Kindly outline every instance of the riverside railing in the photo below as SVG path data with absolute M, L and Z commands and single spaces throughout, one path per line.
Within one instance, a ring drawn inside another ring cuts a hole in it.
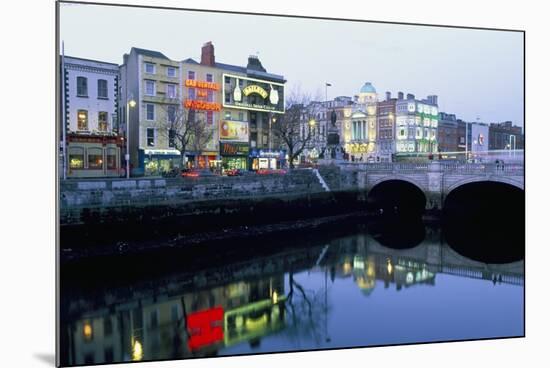
M 351 163 L 348 162 L 339 164 L 342 169 L 357 170 L 363 170 L 369 172 L 392 173 L 411 173 L 434 172 L 442 172 L 448 174 L 485 175 L 499 175 L 520 176 L 524 175 L 524 163 L 471 163 L 449 162 L 434 161 L 427 163 Z

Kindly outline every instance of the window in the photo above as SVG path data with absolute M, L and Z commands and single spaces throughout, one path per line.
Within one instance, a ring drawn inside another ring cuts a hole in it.
M 91 169 L 103 169 L 103 154 L 102 149 L 98 148 L 89 148 L 88 151 L 88 168 Z
M 152 63 L 145 63 L 145 72 L 149 74 L 155 74 L 155 65 Z
M 155 132 L 154 128 L 147 128 L 147 136 L 146 134 L 147 145 L 148 147 L 152 147 L 155 146 Z
M 108 93 L 107 84 L 107 80 L 99 79 L 98 82 L 98 90 L 97 95 L 99 99 L 108 99 Z
M 172 105 L 169 105 L 167 108 L 167 119 L 169 123 L 174 123 L 176 119 L 176 106 Z
M 195 110 L 189 110 L 188 115 L 188 121 L 192 123 L 195 122 Z
M 170 77 L 175 77 L 177 76 L 176 72 L 176 68 L 174 67 L 167 67 L 167 76 Z
M 225 103 L 230 103 L 231 99 L 230 93 L 228 92 L 226 92 L 225 95 Z
M 168 134 L 168 144 L 170 148 L 174 148 L 175 147 L 175 143 L 176 133 L 174 129 L 169 129 Z
M 209 82 L 213 82 L 213 78 L 212 74 L 206 74 L 206 81 Z
M 107 169 L 117 169 L 117 159 L 116 150 L 113 148 L 108 148 L 106 152 Z
M 155 105 L 153 104 L 146 104 L 146 120 L 154 120 L 155 118 Z
M 176 85 L 174 84 L 167 84 L 166 87 L 166 93 L 168 98 L 175 98 L 176 96 Z
M 84 167 L 84 148 L 78 147 L 70 147 L 68 152 L 69 156 L 69 165 L 70 169 L 83 169 Z
M 207 111 L 206 114 L 206 118 L 207 124 L 212 125 L 213 123 L 213 111 Z
M 196 98 L 196 90 L 193 88 L 189 88 L 189 99 L 193 99 L 192 100 Z
M 151 96 L 155 96 L 155 82 L 150 80 L 146 80 L 145 83 L 146 91 L 145 89 L 145 94 Z
M 227 120 L 231 120 L 232 116 L 230 111 L 225 111 L 225 119 Z
M 87 79 L 88 78 L 79 76 L 78 78 L 77 76 L 77 96 L 82 97 L 88 97 L 87 80 Z
M 77 113 L 77 129 L 80 130 L 88 130 L 88 111 L 86 110 L 78 110 Z
M 193 80 L 195 79 L 195 72 L 193 71 L 188 71 L 188 79 Z
M 98 115 L 98 130 L 102 132 L 106 132 L 108 129 L 108 113 L 106 112 L 99 112 Z
M 239 112 L 238 115 L 238 120 L 240 121 L 244 121 L 244 114 L 243 112 Z
M 209 90 L 207 92 L 207 102 L 213 102 L 213 91 Z
M 226 76 L 225 77 L 225 82 L 226 84 L 230 84 L 230 77 Z

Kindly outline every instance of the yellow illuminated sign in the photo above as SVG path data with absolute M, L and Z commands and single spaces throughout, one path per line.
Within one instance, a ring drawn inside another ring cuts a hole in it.
M 249 85 L 243 89 L 243 93 L 245 96 L 249 96 L 251 94 L 255 93 L 259 95 L 263 98 L 265 99 L 268 95 L 268 92 L 264 89 L 261 87 L 257 85 Z

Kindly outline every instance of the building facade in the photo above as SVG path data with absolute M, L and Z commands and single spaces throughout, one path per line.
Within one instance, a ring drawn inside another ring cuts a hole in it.
M 378 155 L 377 160 L 384 162 L 391 162 L 393 154 L 395 153 L 395 129 L 396 103 L 397 99 L 391 97 L 391 92 L 386 92 L 386 96 L 385 100 L 378 103 L 377 115 L 378 141 L 377 145 L 378 149 Z
M 524 135 L 520 126 L 513 126 L 511 121 L 508 121 L 500 123 L 491 123 L 489 126 L 489 150 L 520 149 L 524 149 Z
M 406 99 L 401 91 L 399 92 L 396 104 L 396 156 L 401 156 L 405 157 L 418 156 L 418 157 L 431 154 L 438 152 L 438 144 L 437 140 L 438 134 L 438 122 L 439 116 L 438 111 L 437 96 L 432 95 L 422 100 L 417 100 L 413 94 L 407 94 Z
M 119 76 L 118 65 L 94 60 L 62 56 L 61 74 L 62 82 L 62 129 L 65 137 L 66 153 L 64 157 L 63 170 L 68 178 L 89 177 L 118 177 L 121 173 L 121 147 L 123 142 L 119 134 L 118 116 L 117 112 Z
M 120 99 L 121 114 L 125 122 L 125 139 L 129 139 L 129 150 L 131 175 L 157 175 L 175 166 L 180 167 L 182 163 L 182 157 L 175 147 L 175 143 L 171 136 L 171 120 L 174 116 L 173 112 L 178 110 L 182 94 L 182 79 L 180 63 L 170 59 L 160 52 L 136 48 L 132 48 L 129 54 L 124 54 L 124 63 L 119 67 L 122 81 Z M 133 108 L 129 101 L 133 101 L 137 104 Z
M 456 154 L 459 150 L 458 143 L 459 145 L 458 132 L 458 124 L 457 119 L 455 114 L 450 114 L 443 112 L 439 112 L 438 139 L 438 144 L 439 152 L 442 153 L 442 158 L 449 158 L 456 157 Z
M 378 98 L 376 90 L 370 82 L 366 82 L 361 88 L 358 95 L 355 96 L 354 103 L 351 114 L 349 128 L 347 125 L 344 135 L 350 138 L 344 144 L 344 148 L 348 155 L 350 161 L 355 162 L 372 162 L 379 161 L 379 156 L 377 148 L 377 107 Z

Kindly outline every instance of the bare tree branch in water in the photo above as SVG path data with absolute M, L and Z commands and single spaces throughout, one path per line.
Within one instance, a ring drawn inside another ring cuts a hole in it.
M 289 277 L 289 291 L 285 305 L 285 308 L 289 317 L 289 324 L 285 330 L 286 333 L 299 344 L 300 340 L 304 339 L 311 338 L 318 344 L 322 341 L 325 336 L 325 331 L 327 311 L 325 307 L 324 299 L 326 290 L 322 289 L 317 291 L 307 290 L 294 278 L 294 272 L 290 270 Z M 296 289 L 299 293 L 294 293 Z

